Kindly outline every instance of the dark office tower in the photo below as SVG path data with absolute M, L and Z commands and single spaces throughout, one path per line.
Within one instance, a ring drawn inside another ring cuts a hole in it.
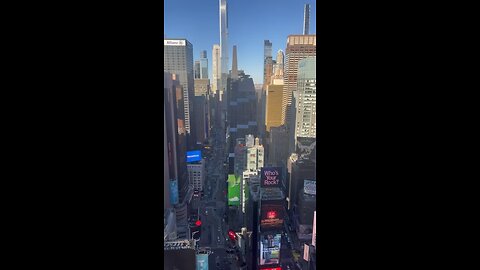
M 309 4 L 305 4 L 304 13 L 304 18 L 303 31 L 303 35 L 307 35 L 309 34 L 309 30 L 310 10 L 310 6 Z
M 194 69 L 193 56 L 193 46 L 187 39 L 164 39 L 164 71 L 166 71 L 177 75 L 183 88 L 184 112 L 184 122 L 188 143 L 187 148 L 194 144 L 195 139 L 191 134 L 191 127 L 190 114 L 193 109 L 190 101 L 194 95 L 194 74 L 193 67 Z
M 184 118 L 183 88 L 180 83 L 177 76 L 173 74 L 166 73 L 165 80 L 171 90 L 172 101 L 168 95 L 164 99 L 169 101 L 169 110 L 167 113 L 167 122 L 168 126 L 171 131 L 168 138 L 172 146 L 172 159 L 175 160 L 174 167 L 175 165 L 174 172 L 170 173 L 170 177 L 177 180 L 178 200 L 175 201 L 180 201 L 184 198 L 188 188 L 188 182 L 186 168 L 186 162 L 185 158 L 186 154 L 186 131 L 184 125 Z M 170 93 L 170 91 L 166 91 L 166 93 Z M 175 175 L 175 178 L 171 177 Z
M 232 69 L 231 78 L 235 80 L 238 79 L 238 71 L 237 54 L 237 48 L 235 44 L 233 47 L 232 65 Z
M 195 61 L 194 72 L 194 79 L 198 79 L 201 78 L 201 74 L 200 61 Z
M 204 49 L 202 52 L 201 50 L 200 58 L 199 63 L 200 61 L 200 78 L 203 79 L 207 79 L 209 78 L 208 73 L 208 64 L 207 53 Z
M 205 95 L 193 96 L 193 113 L 192 118 L 195 123 L 194 128 L 194 137 L 197 138 L 197 148 L 206 141 L 206 129 L 207 121 L 206 117 L 207 113 L 207 100 Z
M 228 97 L 227 118 L 228 132 L 230 135 L 228 142 L 228 147 L 229 153 L 233 153 L 236 141 L 239 138 L 245 138 L 246 135 L 251 134 L 256 135 L 258 130 L 256 121 L 257 115 L 257 106 L 255 88 L 254 89 L 253 79 L 239 71 L 239 78 L 236 80 L 229 78 L 227 82 L 228 90 L 227 99 Z
M 264 70 L 263 87 L 264 91 L 266 88 L 270 83 L 271 77 L 273 74 L 272 49 L 272 43 L 268 40 L 264 40 Z

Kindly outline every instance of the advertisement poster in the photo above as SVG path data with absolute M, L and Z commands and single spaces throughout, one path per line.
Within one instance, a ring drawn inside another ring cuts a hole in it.
M 197 254 L 196 257 L 196 270 L 208 270 L 208 258 L 209 254 Z
M 284 218 L 284 207 L 281 201 L 276 203 L 272 202 L 268 202 L 264 203 L 262 201 L 260 217 L 261 215 L 260 224 L 262 231 L 266 230 L 277 229 L 283 228 Z
M 240 179 L 233 174 L 229 174 L 228 177 L 228 205 L 231 206 L 239 206 L 240 204 Z
M 281 167 L 265 167 L 261 169 L 261 187 L 278 187 L 280 186 L 281 178 L 281 174 L 282 170 Z
M 277 233 L 273 234 L 268 234 L 262 235 L 260 241 L 260 265 L 279 264 L 280 256 L 281 234 Z
M 179 197 L 178 190 L 178 181 L 175 179 L 170 179 L 170 184 L 169 182 L 170 188 L 170 200 L 171 204 L 178 204 Z
M 316 181 L 312 180 L 304 180 L 304 193 L 310 195 L 316 195 Z
M 302 137 L 297 137 L 297 146 L 296 150 L 299 157 L 299 158 L 313 160 L 311 161 L 316 161 L 316 138 Z

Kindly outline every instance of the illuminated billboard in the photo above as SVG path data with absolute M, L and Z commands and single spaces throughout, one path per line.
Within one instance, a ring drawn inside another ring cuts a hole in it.
M 209 269 L 208 264 L 208 258 L 209 254 L 196 254 L 196 270 L 207 270 Z
M 229 174 L 228 177 L 228 205 L 231 206 L 239 206 L 240 204 L 240 178 L 235 176 L 234 174 Z
M 316 181 L 312 180 L 304 180 L 304 193 L 310 195 L 316 195 Z
M 186 159 L 187 163 L 200 161 L 202 158 L 201 154 L 201 150 L 195 150 L 193 151 L 187 151 L 186 155 Z
M 283 228 L 284 218 L 284 206 L 282 201 L 274 202 L 264 202 L 262 201 L 261 205 L 260 222 L 260 226 L 262 231 L 269 230 L 279 229 Z
M 299 158 L 306 159 L 313 161 L 316 161 L 316 138 L 302 137 L 297 137 L 297 142 L 296 151 L 299 157 Z
M 260 265 L 264 265 L 279 264 L 280 260 L 281 233 L 273 233 L 271 234 L 265 234 L 261 236 L 260 241 Z
M 170 179 L 169 185 L 170 189 L 170 203 L 176 205 L 174 204 L 178 204 L 179 200 L 178 187 L 178 181 L 175 179 Z
M 261 187 L 278 187 L 280 186 L 281 178 L 281 174 L 282 170 L 281 167 L 263 167 L 261 170 Z

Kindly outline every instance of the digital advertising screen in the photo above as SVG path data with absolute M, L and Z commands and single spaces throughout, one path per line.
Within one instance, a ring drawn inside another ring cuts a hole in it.
M 229 174 L 228 177 L 228 205 L 231 206 L 239 206 L 240 204 L 240 179 L 233 174 Z
M 302 137 L 297 137 L 297 144 L 296 151 L 299 156 L 299 158 L 301 157 L 305 159 L 310 159 L 308 160 L 316 161 L 316 138 Z
M 263 167 L 261 170 L 261 187 L 279 187 L 281 183 L 281 176 L 282 168 L 280 167 Z
M 193 151 L 187 151 L 186 155 L 186 159 L 187 163 L 201 161 L 202 157 L 201 154 L 201 150 L 195 150 Z
M 260 265 L 268 265 L 279 264 L 280 260 L 281 233 L 273 233 L 271 234 L 265 234 L 261 235 L 260 242 Z
M 208 258 L 209 254 L 197 254 L 196 257 L 196 270 L 207 270 L 209 269 L 208 264 Z
M 261 206 L 260 221 L 260 226 L 262 231 L 268 230 L 279 229 L 283 228 L 284 218 L 284 205 L 281 204 L 281 202 L 262 202 Z

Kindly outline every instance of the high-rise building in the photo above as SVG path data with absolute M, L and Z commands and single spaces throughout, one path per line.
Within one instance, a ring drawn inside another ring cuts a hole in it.
M 247 160 L 246 158 L 247 163 L 246 166 L 248 171 L 252 171 L 252 172 L 256 171 L 260 169 L 264 166 L 264 160 L 265 162 L 264 155 L 264 147 L 259 142 L 259 138 L 255 138 L 255 145 L 247 148 Z
M 200 96 L 204 95 L 205 96 L 209 96 L 210 90 L 210 83 L 208 79 L 195 79 L 194 82 L 194 95 L 196 96 Z
M 275 68 L 275 73 L 271 77 L 271 84 L 267 86 L 266 96 L 265 117 L 266 132 L 270 132 L 271 127 L 277 127 L 283 125 L 282 118 L 282 111 L 284 88 L 284 60 L 283 51 L 279 50 L 277 54 Z
M 164 39 L 164 70 L 178 76 L 180 83 L 183 88 L 184 118 L 185 129 L 187 133 L 187 140 L 190 145 L 195 141 L 191 136 L 191 127 L 190 114 L 192 110 L 192 105 L 190 101 L 194 94 L 193 48 L 193 46 L 187 39 Z
M 296 146 L 297 137 L 301 137 L 316 138 L 316 57 L 309 57 L 299 61 L 299 65 L 297 81 L 297 95 L 295 108 L 296 110 L 295 117 L 296 121 L 295 130 L 295 144 Z
M 228 19 L 227 0 L 219 0 L 219 22 L 220 28 L 219 26 L 220 32 L 220 56 L 221 62 L 220 60 L 221 78 L 221 84 L 220 91 L 221 89 L 220 97 L 223 101 L 223 91 L 227 91 L 226 90 L 228 71 L 229 70 L 228 65 L 229 61 L 228 60 Z
M 291 105 L 292 97 L 292 92 L 296 89 L 297 85 L 298 62 L 303 59 L 312 56 L 316 56 L 316 35 L 289 35 L 287 39 L 287 44 L 285 57 L 284 76 L 284 91 L 282 107 L 282 123 L 286 123 L 287 115 L 287 106 Z
M 200 61 L 200 79 L 207 79 L 209 78 L 208 73 L 208 64 L 207 53 L 204 49 L 202 52 L 201 50 L 200 58 L 199 63 Z
M 221 77 L 220 60 L 220 47 L 217 43 L 213 45 L 212 54 L 212 90 L 215 95 L 219 89 L 220 81 Z
M 304 18 L 303 31 L 303 35 L 308 35 L 309 33 L 309 29 L 310 11 L 310 6 L 309 4 L 305 4 L 304 13 Z
M 203 189 L 204 184 L 205 180 L 205 162 L 203 159 L 198 162 L 191 163 L 187 164 L 187 167 L 189 179 L 189 184 L 192 185 L 195 190 L 202 191 Z
M 272 60 L 272 43 L 268 40 L 264 40 L 264 72 L 263 85 L 263 89 L 267 89 L 266 88 L 270 83 L 271 78 L 272 74 L 273 65 Z
M 237 54 L 237 48 L 235 44 L 233 47 L 232 65 L 231 78 L 234 80 L 238 79 L 238 71 Z
M 193 112 L 192 119 L 195 124 L 192 133 L 197 140 L 196 143 L 198 149 L 198 144 L 202 144 L 207 140 L 208 125 L 209 127 L 208 120 L 208 110 L 207 95 L 197 95 L 192 98 L 193 104 Z
M 282 125 L 283 126 L 273 127 L 270 130 L 268 144 L 268 164 L 274 166 L 285 166 L 286 161 L 288 157 L 288 150 L 286 146 L 288 145 L 288 133 L 286 127 Z
M 198 61 L 195 61 L 194 70 L 194 79 L 200 79 L 201 77 L 200 61 L 196 60 Z

